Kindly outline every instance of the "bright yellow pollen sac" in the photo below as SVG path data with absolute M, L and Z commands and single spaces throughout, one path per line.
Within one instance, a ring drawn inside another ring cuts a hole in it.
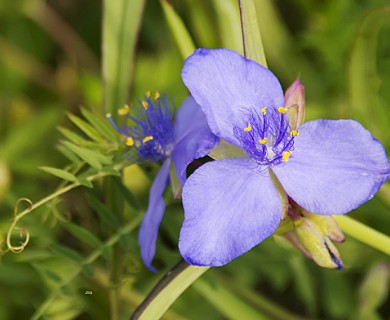
M 130 147 L 132 147 L 134 145 L 134 141 L 132 137 L 127 137 L 126 141 L 126 145 Z
M 283 107 L 278 107 L 278 109 L 277 109 L 279 113 L 286 114 L 287 110 L 287 108 Z
M 261 112 L 264 114 L 262 115 L 266 115 L 267 111 L 267 107 L 265 106 L 263 108 L 262 106 Z
M 258 142 L 263 145 L 268 143 L 268 139 L 266 138 L 262 138 L 264 139 L 259 139 Z
M 149 89 L 145 94 L 146 97 L 149 98 L 150 98 L 151 94 L 151 92 Z
M 154 100 L 158 100 L 160 98 L 160 94 L 157 90 L 154 95 Z
M 249 125 L 243 129 L 245 132 L 248 132 L 252 130 L 252 128 L 251 124 L 247 124 Z
M 146 101 L 142 101 L 142 107 L 146 110 L 148 107 L 148 103 Z
M 299 131 L 295 130 L 293 130 L 290 132 L 290 136 L 298 136 L 299 135 Z
M 153 136 L 149 135 L 151 136 L 147 136 L 141 141 L 144 143 L 148 142 L 149 141 L 153 140 Z
M 284 162 L 288 162 L 289 159 L 292 153 L 291 151 L 285 151 L 284 153 L 283 151 L 282 157 L 282 161 Z
M 117 109 L 119 110 L 117 111 L 118 115 L 123 116 L 127 114 L 128 114 L 128 113 L 130 109 L 128 105 L 127 104 L 125 105 L 121 108 Z

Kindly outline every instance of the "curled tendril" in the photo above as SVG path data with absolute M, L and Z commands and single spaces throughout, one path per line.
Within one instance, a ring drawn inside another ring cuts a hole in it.
M 4 254 L 9 251 L 14 253 L 18 253 L 22 252 L 27 245 L 29 241 L 30 237 L 30 233 L 27 229 L 22 227 L 18 227 L 17 224 L 23 217 L 32 211 L 33 205 L 32 201 L 27 198 L 20 198 L 16 203 L 14 210 L 14 215 L 13 220 L 9 229 L 7 233 L 5 244 L 5 250 L 1 248 L 4 244 L 4 240 L 0 246 L 0 253 Z M 20 240 L 19 245 L 13 245 L 11 239 L 14 232 L 19 232 Z M 27 202 L 28 207 L 19 213 L 20 209 L 21 202 Z

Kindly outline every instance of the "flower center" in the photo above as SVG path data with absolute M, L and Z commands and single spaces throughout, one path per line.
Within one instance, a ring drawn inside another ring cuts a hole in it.
M 233 129 L 234 134 L 249 157 L 255 160 L 258 164 L 273 166 L 288 162 L 294 148 L 294 138 L 300 133 L 296 130 L 291 130 L 287 108 L 281 107 L 262 107 L 261 112 L 253 111 L 248 115 L 248 121 L 247 126 L 243 128 L 236 126 Z
M 124 125 L 120 128 L 114 123 L 109 115 L 109 119 L 115 128 L 121 133 L 126 136 L 126 146 L 133 147 L 138 151 L 138 154 L 141 158 L 155 162 L 158 162 L 168 157 L 172 151 L 174 146 L 174 131 L 173 116 L 170 110 L 168 102 L 165 96 L 161 97 L 157 91 L 152 99 L 149 91 L 145 94 L 145 100 L 139 102 L 139 108 L 134 108 L 134 112 L 130 116 L 130 107 L 126 105 L 118 110 L 118 115 L 125 116 L 134 124 L 130 125 Z

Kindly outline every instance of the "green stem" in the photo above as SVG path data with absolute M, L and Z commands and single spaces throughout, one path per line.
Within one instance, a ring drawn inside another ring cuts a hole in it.
M 334 216 L 342 231 L 348 235 L 390 256 L 390 237 L 369 227 L 364 224 L 353 219 L 347 216 L 343 215 L 344 216 Z
M 165 312 L 188 287 L 205 272 L 210 268 L 208 267 L 198 267 L 189 265 L 183 260 L 165 274 L 165 275 L 157 284 L 145 299 L 141 305 L 137 308 L 129 320 L 134 320 L 138 319 L 147 320 L 160 319 Z
M 114 244 L 112 252 L 111 267 L 110 290 L 109 289 L 110 304 L 110 320 L 118 320 L 119 318 L 120 300 L 119 302 L 120 293 L 119 295 L 120 283 L 120 253 L 118 244 Z

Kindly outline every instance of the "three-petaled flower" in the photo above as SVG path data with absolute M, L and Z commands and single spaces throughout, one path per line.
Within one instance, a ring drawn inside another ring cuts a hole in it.
M 197 103 L 201 106 L 212 132 L 217 136 L 229 143 L 242 148 L 245 152 L 241 158 L 227 158 L 204 164 L 189 177 L 183 188 L 183 202 L 185 217 L 180 236 L 179 248 L 184 259 L 192 265 L 221 266 L 249 250 L 274 233 L 288 209 L 289 198 L 307 211 L 322 215 L 339 215 L 351 211 L 370 199 L 390 176 L 390 166 L 384 148 L 371 134 L 358 123 L 352 120 L 316 120 L 303 124 L 298 128 L 291 125 L 290 117 L 279 81 L 270 71 L 259 64 L 227 49 L 199 49 L 185 61 L 181 77 Z
M 136 149 L 139 157 L 147 161 L 163 163 L 151 187 L 150 191 L 148 207 L 140 227 L 138 239 L 141 250 L 141 257 L 145 265 L 152 271 L 157 272 L 156 268 L 151 264 L 155 254 L 157 234 L 165 209 L 165 203 L 163 199 L 163 193 L 168 181 L 171 162 L 173 162 L 178 180 L 182 186 L 186 178 L 186 166 L 195 159 L 205 156 L 218 141 L 216 136 L 210 131 L 203 113 L 192 97 L 186 99 L 177 113 L 175 122 L 167 100 L 165 96 L 160 97 L 158 93 L 152 98 L 148 92 L 144 100 L 139 102 L 139 107 L 134 109 L 135 115 L 130 115 L 130 107 L 126 105 L 118 110 L 119 114 L 126 117 L 131 121 L 131 125 L 124 124 L 119 128 L 108 114 L 108 117 L 113 126 L 126 137 L 126 144 Z

